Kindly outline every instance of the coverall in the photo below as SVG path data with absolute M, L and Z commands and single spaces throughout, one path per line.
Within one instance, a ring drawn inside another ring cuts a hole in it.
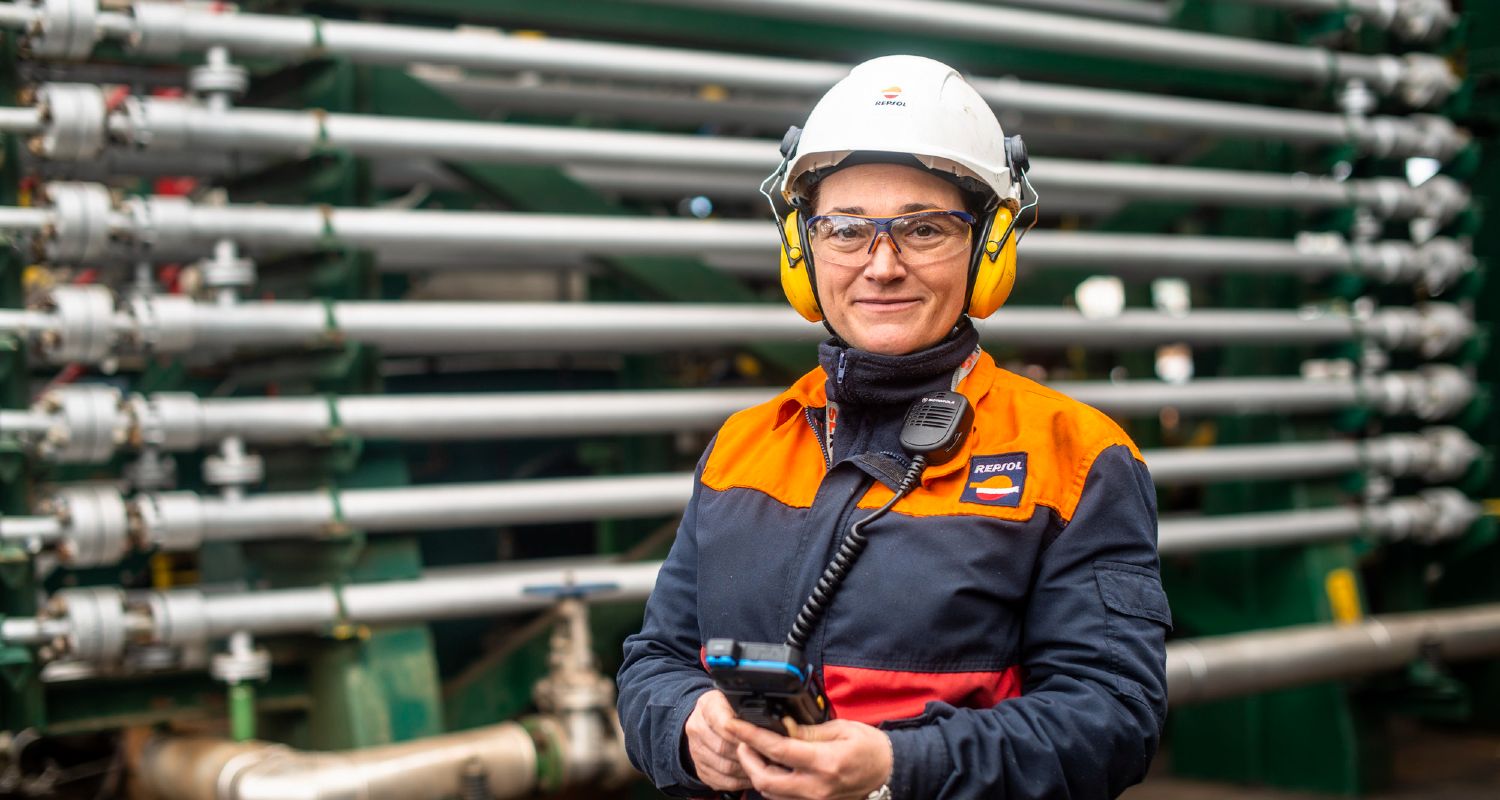
M 699 696 L 713 685 L 701 663 L 703 644 L 713 637 L 779 644 L 851 523 L 888 501 L 910 461 L 899 445 L 899 429 L 910 402 L 930 391 L 955 387 L 975 406 L 975 422 L 957 457 L 925 470 L 918 487 L 868 530 L 869 543 L 808 642 L 806 657 L 822 676 L 835 716 L 880 726 L 891 738 L 894 762 L 890 784 L 895 798 L 1111 798 L 1142 778 L 1156 749 L 1166 710 L 1164 639 L 1171 617 L 1159 579 L 1154 488 L 1139 453 L 1126 434 L 1104 414 L 996 366 L 965 317 L 946 340 L 918 354 L 887 356 L 856 350 L 833 338 L 820 347 L 820 365 L 773 400 L 736 414 L 723 425 L 699 463 L 693 494 L 648 604 L 642 630 L 626 640 L 619 678 L 619 712 L 632 762 L 670 795 L 708 795 L 686 752 L 683 727 Z

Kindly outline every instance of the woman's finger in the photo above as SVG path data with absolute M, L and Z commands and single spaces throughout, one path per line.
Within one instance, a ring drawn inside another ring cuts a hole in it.
M 733 755 L 726 756 L 700 748 L 693 747 L 690 743 L 689 753 L 693 760 L 694 765 L 701 771 L 706 768 L 723 775 L 735 778 L 746 778 L 742 767 L 737 758 Z

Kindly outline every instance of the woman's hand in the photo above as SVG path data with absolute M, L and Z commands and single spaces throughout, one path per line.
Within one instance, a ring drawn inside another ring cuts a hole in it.
M 719 690 L 711 690 L 700 696 L 684 727 L 689 753 L 699 779 L 713 789 L 721 791 L 739 791 L 750 788 L 750 783 L 736 753 L 737 741 L 727 736 L 727 725 L 738 721 L 725 696 Z
M 739 742 L 739 761 L 754 788 L 770 800 L 862 800 L 889 780 L 893 765 L 892 745 L 885 733 L 871 726 L 847 720 L 835 720 L 817 725 L 798 727 L 793 738 L 784 737 L 734 718 L 728 728 L 728 733 Z

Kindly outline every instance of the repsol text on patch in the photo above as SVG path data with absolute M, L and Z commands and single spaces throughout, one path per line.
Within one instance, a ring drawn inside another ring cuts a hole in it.
M 968 481 L 960 501 L 995 506 L 1018 507 L 1023 492 L 1027 469 L 1027 453 L 1021 452 L 989 456 L 975 456 L 970 459 Z

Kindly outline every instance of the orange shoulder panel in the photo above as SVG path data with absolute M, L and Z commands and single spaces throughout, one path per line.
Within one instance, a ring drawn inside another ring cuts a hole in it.
M 825 463 L 820 442 L 805 418 L 804 407 L 826 405 L 823 384 L 826 376 L 820 367 L 802 377 L 785 392 L 769 401 L 734 414 L 721 427 L 700 479 L 706 487 L 720 491 L 732 488 L 748 488 L 763 492 L 787 506 L 805 508 L 810 506 L 825 472 Z
M 1030 519 L 1038 506 L 1050 507 L 1065 521 L 1072 519 L 1086 478 L 1097 456 L 1110 446 L 1125 445 L 1136 459 L 1142 459 L 1138 449 L 1118 424 L 1098 410 L 1006 370 L 995 368 L 993 384 L 976 405 L 976 424 L 962 453 L 948 464 L 930 469 L 921 490 L 903 499 L 893 510 L 914 516 L 979 515 L 1015 520 Z M 977 457 L 1025 454 L 1026 467 L 1020 502 L 1014 507 L 962 501 L 962 497 L 971 482 L 971 463 Z M 861 502 L 861 506 L 875 507 L 890 499 L 891 491 L 876 484 Z

